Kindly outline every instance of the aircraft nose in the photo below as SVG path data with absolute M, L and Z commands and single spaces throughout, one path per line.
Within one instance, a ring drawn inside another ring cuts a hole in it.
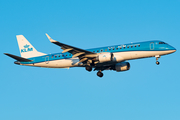
M 169 49 L 171 52 L 172 53 L 176 52 L 176 48 L 170 45 L 168 45 L 166 49 Z
M 176 48 L 172 47 L 173 52 L 176 52 Z

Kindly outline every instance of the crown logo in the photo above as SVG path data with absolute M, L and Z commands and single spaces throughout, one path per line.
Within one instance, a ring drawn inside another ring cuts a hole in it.
M 25 48 L 29 48 L 27 47 L 31 46 L 26 44 L 24 47 Z

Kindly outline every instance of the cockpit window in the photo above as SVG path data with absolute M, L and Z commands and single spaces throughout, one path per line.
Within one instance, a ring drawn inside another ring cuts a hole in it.
M 164 42 L 159 42 L 159 44 L 167 44 Z

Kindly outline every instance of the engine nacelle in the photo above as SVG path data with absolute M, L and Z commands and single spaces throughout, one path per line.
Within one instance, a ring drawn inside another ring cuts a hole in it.
M 111 53 L 102 53 L 104 54 L 100 54 L 96 59 L 97 60 L 101 63 L 105 62 L 109 62 L 113 60 L 113 54 Z
M 130 69 L 130 63 L 128 62 L 120 62 L 122 63 L 117 63 L 115 66 L 113 70 L 116 70 L 117 72 L 126 71 Z

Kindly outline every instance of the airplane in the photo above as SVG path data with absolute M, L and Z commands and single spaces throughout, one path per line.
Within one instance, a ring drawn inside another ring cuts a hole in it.
M 130 69 L 130 63 L 126 61 L 128 60 L 139 59 L 143 58 L 154 57 L 156 58 L 156 64 L 159 65 L 160 63 L 158 60 L 161 56 L 173 53 L 177 50 L 172 46 L 162 41 L 158 40 L 149 41 L 133 43 L 125 44 L 115 45 L 104 47 L 89 49 L 83 49 L 68 45 L 60 42 L 53 39 L 46 33 L 46 35 L 50 42 L 58 46 L 63 50 L 61 53 L 47 54 L 40 52 L 37 51 L 26 38 L 22 35 L 16 35 L 16 36 L 18 43 L 21 56 L 21 57 L 7 53 L 3 53 L 6 55 L 16 60 L 18 60 L 13 63 L 20 65 L 31 66 L 49 68 L 62 68 L 81 67 L 85 67 L 86 70 L 90 72 L 93 68 L 95 70 L 93 71 L 98 71 L 96 76 L 103 77 L 103 75 L 102 71 L 107 70 L 113 70 L 119 72 L 126 71 Z

